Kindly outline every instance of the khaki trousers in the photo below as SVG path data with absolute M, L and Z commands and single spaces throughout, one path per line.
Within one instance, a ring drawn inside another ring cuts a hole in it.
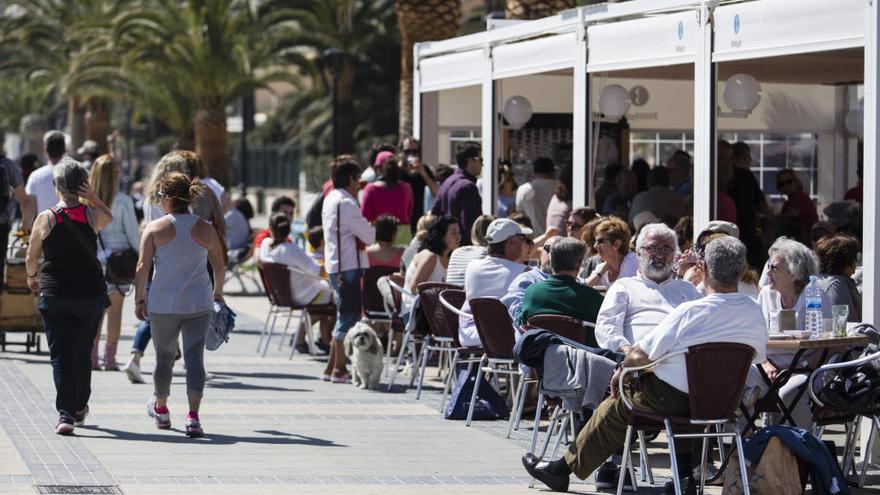
M 574 474 L 581 479 L 585 479 L 612 455 L 620 451 L 625 440 L 627 426 L 631 411 L 627 407 L 619 395 L 617 398 L 608 397 L 599 405 L 590 419 L 579 433 L 575 442 L 569 445 L 569 449 L 564 456 L 566 462 Z M 660 414 L 676 416 L 685 416 L 689 414 L 689 404 L 688 395 L 678 390 L 658 378 L 652 373 L 644 373 L 639 376 L 637 386 L 627 385 L 628 395 L 636 409 Z M 692 441 L 676 442 L 676 450 L 678 454 L 691 452 Z

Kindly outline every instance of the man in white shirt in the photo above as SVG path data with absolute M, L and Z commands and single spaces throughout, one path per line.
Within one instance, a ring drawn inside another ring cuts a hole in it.
M 30 174 L 25 186 L 25 192 L 30 198 L 30 202 L 36 206 L 35 215 L 54 206 L 58 201 L 55 190 L 53 174 L 53 167 L 66 155 L 66 145 L 64 133 L 56 130 L 47 132 L 44 136 L 44 148 L 48 159 L 47 163 Z M 27 219 L 26 224 L 30 224 L 33 219 Z
M 333 342 L 329 359 L 323 378 L 334 383 L 344 383 L 350 380 L 346 365 L 343 342 L 348 331 L 361 317 L 362 300 L 361 285 L 363 270 L 370 266 L 364 248 L 375 240 L 375 229 L 361 213 L 356 198 L 360 185 L 360 165 L 352 158 L 337 159 L 333 174 L 333 189 L 324 200 L 322 208 L 322 222 L 325 244 L 325 267 L 335 292 L 335 299 L 337 303 L 337 321 L 333 333 Z
M 524 213 L 529 217 L 536 232 L 543 234 L 546 230 L 546 219 L 548 206 L 555 192 L 556 184 L 554 164 L 551 159 L 544 157 L 537 157 L 533 162 L 534 179 L 518 187 L 516 192 L 515 203 L 516 210 Z
M 488 245 L 488 257 L 471 262 L 466 269 L 464 289 L 468 300 L 487 297 L 500 299 L 507 293 L 510 283 L 528 267 L 516 261 L 522 256 L 522 246 L 525 239 L 532 231 L 507 218 L 493 220 L 487 229 L 486 238 Z M 480 346 L 481 342 L 473 319 L 461 317 L 459 323 L 459 339 L 462 346 Z M 469 304 L 465 303 L 463 311 L 470 312 Z
M 707 297 L 683 304 L 676 308 L 652 331 L 630 348 L 621 367 L 634 367 L 648 364 L 665 355 L 697 345 L 715 342 L 748 344 L 754 351 L 753 364 L 764 362 L 768 338 L 760 309 L 751 297 L 737 292 L 739 279 L 745 266 L 746 248 L 738 239 L 726 237 L 708 243 L 702 264 L 706 274 Z M 611 380 L 612 395 L 601 403 L 562 458 L 549 462 L 542 462 L 530 453 L 522 458 L 528 473 L 555 491 L 567 491 L 570 473 L 585 479 L 623 444 L 631 410 L 623 403 L 618 389 L 619 369 Z M 654 367 L 652 372 L 642 373 L 637 390 L 628 389 L 627 394 L 636 408 L 664 415 L 688 415 L 689 411 L 687 373 L 684 356 L 677 356 Z M 689 466 L 679 466 L 680 473 L 690 471 Z M 678 448 L 690 448 L 690 442 L 682 442 Z
M 691 283 L 674 278 L 673 261 L 677 247 L 677 236 L 673 230 L 660 222 L 644 226 L 637 239 L 636 248 L 639 261 L 639 270 L 637 276 L 618 279 L 607 291 L 597 319 L 596 335 L 599 346 L 612 351 L 626 353 L 632 345 L 653 329 L 675 308 L 682 303 L 700 298 L 702 294 Z

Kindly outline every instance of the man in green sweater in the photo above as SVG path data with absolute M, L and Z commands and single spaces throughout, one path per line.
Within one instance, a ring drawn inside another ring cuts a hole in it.
M 604 297 L 596 290 L 580 283 L 576 279 L 586 252 L 586 248 L 582 241 L 572 238 L 563 238 L 549 247 L 550 261 L 553 273 L 547 280 L 533 284 L 526 290 L 518 322 L 521 325 L 526 323 L 531 316 L 543 314 L 565 315 L 584 321 L 595 323 L 601 305 Z M 598 347 L 594 334 L 590 333 L 586 344 L 593 347 Z

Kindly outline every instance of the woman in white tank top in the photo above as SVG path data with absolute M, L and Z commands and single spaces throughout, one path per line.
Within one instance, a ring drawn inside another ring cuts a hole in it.
M 406 315 L 412 312 L 418 285 L 424 282 L 440 282 L 444 281 L 451 252 L 458 247 L 461 241 L 461 231 L 458 219 L 449 215 L 444 215 L 439 218 L 429 227 L 425 242 L 425 249 L 418 253 L 406 271 L 405 287 L 410 294 L 404 294 L 402 302 L 402 313 Z

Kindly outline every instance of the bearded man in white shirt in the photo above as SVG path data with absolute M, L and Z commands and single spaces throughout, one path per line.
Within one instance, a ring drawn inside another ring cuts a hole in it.
M 739 279 L 745 267 L 746 248 L 738 239 L 725 237 L 708 243 L 702 264 L 706 274 L 706 297 L 682 304 L 676 308 L 655 328 L 632 345 L 621 366 L 630 367 L 646 365 L 666 355 L 697 345 L 716 342 L 746 344 L 754 350 L 753 365 L 765 361 L 768 337 L 760 307 L 749 296 L 737 292 Z M 623 444 L 630 414 L 618 391 L 619 369 L 611 379 L 612 395 L 600 404 L 563 457 L 544 463 L 532 454 L 526 454 L 522 460 L 528 473 L 555 491 L 567 491 L 571 472 L 584 480 Z M 651 372 L 640 374 L 638 390 L 627 390 L 636 409 L 664 415 L 686 416 L 689 412 L 687 371 L 684 356 L 677 356 L 656 365 Z M 688 448 L 691 442 L 684 441 L 676 447 Z
M 636 276 L 618 279 L 607 291 L 596 322 L 596 336 L 599 346 L 612 351 L 625 353 L 642 337 L 651 331 L 675 308 L 682 303 L 701 298 L 702 294 L 689 282 L 674 278 L 673 262 L 678 246 L 676 233 L 663 223 L 655 223 L 644 226 L 637 239 L 636 248 L 639 261 L 639 270 Z

